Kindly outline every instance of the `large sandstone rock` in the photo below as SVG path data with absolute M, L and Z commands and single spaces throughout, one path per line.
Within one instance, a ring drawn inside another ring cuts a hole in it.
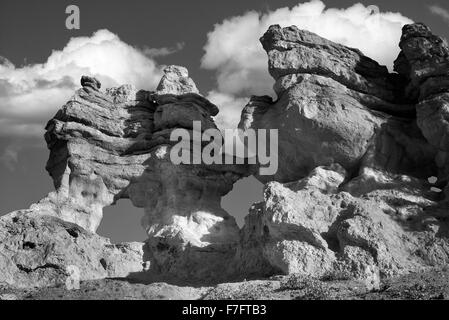
M 294 27 L 282 28 L 272 25 L 260 40 L 268 55 L 270 73 L 276 81 L 274 88 L 278 96 L 277 100 L 271 103 L 266 99 L 254 97 L 243 111 L 240 127 L 260 129 L 279 129 L 279 161 L 281 165 L 275 176 L 259 176 L 260 181 L 274 180 L 284 182 L 300 179 L 317 167 L 338 163 L 351 173 L 357 170 L 361 163 L 374 167 L 387 168 L 391 171 L 413 173 L 419 172 L 428 176 L 435 171 L 433 158 L 437 151 L 426 142 L 415 122 L 415 107 L 403 97 L 401 78 L 388 73 L 387 69 L 365 56 L 358 50 L 346 47 L 321 38 L 314 34 Z
M 446 95 L 449 91 L 445 81 L 449 64 L 449 50 L 445 41 L 431 34 L 430 30 L 421 24 L 404 26 L 400 46 L 402 50 L 395 64 L 396 74 L 389 74 L 386 69 L 356 50 L 329 41 L 307 31 L 292 27 L 271 26 L 260 40 L 268 55 L 270 73 L 276 81 L 274 89 L 279 97 L 274 101 L 266 97 L 253 97 L 243 111 L 239 127 L 243 129 L 277 129 L 279 133 L 279 171 L 273 176 L 256 176 L 261 182 L 274 181 L 265 185 L 264 201 L 253 206 L 245 221 L 237 257 L 247 274 L 252 276 L 258 268 L 259 274 L 276 273 L 297 273 L 319 277 L 345 277 L 365 279 L 368 286 L 375 287 L 380 278 L 447 264 L 449 257 L 448 221 L 449 204 L 441 191 L 447 183 L 449 162 L 447 138 L 449 134 Z

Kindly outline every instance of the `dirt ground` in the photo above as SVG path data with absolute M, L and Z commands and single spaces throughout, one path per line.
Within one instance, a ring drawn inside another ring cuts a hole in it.
M 364 284 L 360 282 L 347 280 L 334 280 L 324 281 L 296 275 L 284 276 L 276 276 L 269 279 L 220 284 L 213 287 L 183 287 L 162 283 L 143 284 L 130 282 L 126 279 L 107 279 L 81 282 L 79 290 L 67 290 L 65 285 L 50 288 L 12 289 L 4 285 L 0 287 L 0 300 L 15 300 L 19 299 L 28 300 L 114 300 L 118 299 L 133 300 L 149 299 L 154 300 L 216 300 L 237 299 L 248 300 L 261 299 L 302 300 L 307 299 L 356 300 L 382 300 L 399 299 L 416 300 L 439 299 L 449 300 L 449 270 L 435 270 L 419 273 L 414 273 L 383 281 L 379 289 L 375 290 L 367 290 Z

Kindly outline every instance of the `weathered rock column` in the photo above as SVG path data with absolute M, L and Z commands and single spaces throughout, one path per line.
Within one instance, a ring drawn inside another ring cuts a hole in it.
M 437 185 L 443 189 L 445 184 L 449 184 L 449 46 L 446 40 L 433 34 L 429 28 L 423 24 L 417 23 L 404 26 L 400 44 L 401 51 L 395 63 L 395 70 L 408 82 L 404 92 L 416 101 L 416 107 L 417 123 L 428 143 L 436 148 L 435 162 L 439 169 Z
M 157 145 L 151 149 L 151 156 L 145 164 L 146 169 L 140 178 L 131 184 L 128 193 L 134 204 L 146 208 L 142 224 L 148 234 L 147 247 L 154 272 L 162 275 L 192 280 L 201 279 L 205 281 L 226 277 L 227 271 L 223 269 L 227 262 L 234 254 L 239 239 L 238 234 L 239 230 L 234 218 L 221 208 L 221 198 L 231 190 L 234 182 L 246 174 L 245 168 L 231 165 L 174 164 L 170 156 L 171 149 L 177 141 L 170 141 L 170 134 L 177 128 L 185 129 L 190 135 L 190 147 L 185 148 L 187 152 L 192 152 L 194 121 L 201 123 L 201 130 L 217 129 L 212 117 L 218 113 L 218 108 L 200 95 L 185 69 L 174 66 L 165 69 L 165 74 L 152 98 L 155 104 L 153 140 Z

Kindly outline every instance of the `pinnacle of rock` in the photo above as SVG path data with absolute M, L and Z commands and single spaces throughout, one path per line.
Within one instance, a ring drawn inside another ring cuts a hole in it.
M 188 71 L 185 67 L 179 66 L 171 65 L 164 68 L 164 74 L 156 90 L 160 94 L 172 94 L 179 95 L 187 93 L 193 93 L 200 94 L 193 80 L 189 76 Z

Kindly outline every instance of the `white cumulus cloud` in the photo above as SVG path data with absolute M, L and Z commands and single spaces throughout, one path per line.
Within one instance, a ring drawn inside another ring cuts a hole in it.
M 251 11 L 239 16 L 229 18 L 220 23 L 215 25 L 213 30 L 208 34 L 208 40 L 204 48 L 205 53 L 202 59 L 202 67 L 217 71 L 217 91 L 228 95 L 273 94 L 272 88 L 273 82 L 267 71 L 267 56 L 258 40 L 271 24 L 278 24 L 283 27 L 295 25 L 302 29 L 306 29 L 330 40 L 352 47 L 358 48 L 365 54 L 392 69 L 393 62 L 399 52 L 398 42 L 400 38 L 402 26 L 413 21 L 399 13 L 379 12 L 378 7 L 356 4 L 345 9 L 327 8 L 323 2 L 316 0 L 299 4 L 292 8 L 286 7 L 264 13 Z
M 155 89 L 162 74 L 161 69 L 154 60 L 148 57 L 143 51 L 124 42 L 116 34 L 104 29 L 96 32 L 91 37 L 80 37 L 72 38 L 62 50 L 54 50 L 44 63 L 17 67 L 5 58 L 0 58 L 0 136 L 24 137 L 42 135 L 45 123 L 73 94 L 74 90 L 80 86 L 79 82 L 82 75 L 94 76 L 100 80 L 103 88 L 125 84 L 132 84 L 139 88 L 146 89 Z

